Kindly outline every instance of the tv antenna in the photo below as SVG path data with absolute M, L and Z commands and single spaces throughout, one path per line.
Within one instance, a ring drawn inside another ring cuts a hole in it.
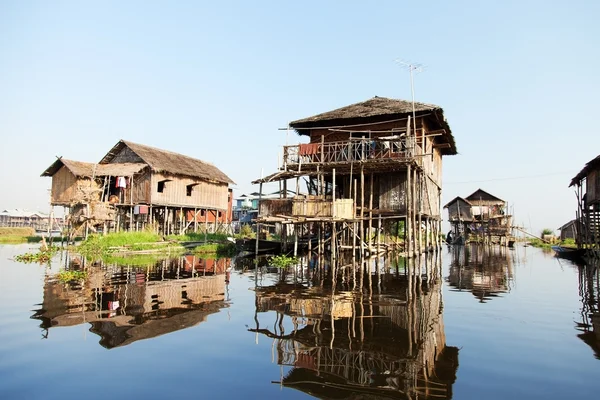
M 403 68 L 408 70 L 410 74 L 411 91 L 412 103 L 412 108 L 413 130 L 413 134 L 416 135 L 415 101 L 414 90 L 414 81 L 413 72 L 418 73 L 423 72 L 424 68 L 423 64 L 410 62 L 402 59 L 396 59 L 395 62 Z

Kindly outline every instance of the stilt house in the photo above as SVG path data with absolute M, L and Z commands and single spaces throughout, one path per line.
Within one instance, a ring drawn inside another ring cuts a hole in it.
M 58 158 L 41 176 L 52 176 L 51 205 L 69 208 L 69 218 L 71 226 L 82 233 L 80 229 L 96 231 L 101 226 L 105 230 L 133 230 L 140 229 L 149 224 L 156 230 L 165 234 L 182 233 L 188 230 L 201 228 L 213 230 L 231 223 L 232 195 L 229 185 L 233 181 L 214 165 L 183 155 L 143 145 L 121 140 L 97 163 L 81 162 Z
M 288 127 L 307 139 L 309 143 L 284 146 L 281 167 L 277 172 L 252 183 L 281 182 L 286 193 L 288 179 L 295 180 L 298 191 L 301 177 L 306 182 L 308 194 L 260 202 L 259 221 L 295 224 L 297 235 L 307 233 L 332 236 L 332 248 L 347 248 L 360 247 L 362 256 L 366 250 L 384 245 L 378 233 L 405 231 L 407 254 L 411 255 L 439 244 L 437 234 L 441 229 L 440 197 L 442 181 L 442 156 L 457 154 L 454 138 L 441 108 L 435 105 L 378 97 L 366 101 L 291 122 Z
M 479 189 L 465 198 L 458 197 L 453 200 L 444 206 L 448 211 L 449 220 L 452 227 L 451 231 L 454 238 L 461 238 L 465 241 L 507 245 L 512 239 L 512 217 L 507 213 L 508 207 L 507 203 L 503 200 L 481 189 Z
M 577 198 L 578 206 L 576 214 L 576 220 L 580 221 L 577 227 L 577 235 L 576 240 L 579 248 L 588 248 L 595 256 L 600 256 L 600 155 L 587 163 L 584 167 L 571 181 L 569 187 L 575 187 Z

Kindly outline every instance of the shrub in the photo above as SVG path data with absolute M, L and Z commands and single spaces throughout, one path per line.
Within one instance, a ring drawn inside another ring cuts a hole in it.
M 269 263 L 274 266 L 278 268 L 282 268 L 283 269 L 288 267 L 297 263 L 299 261 L 294 257 L 289 256 L 282 254 L 280 255 L 273 256 L 269 258 Z

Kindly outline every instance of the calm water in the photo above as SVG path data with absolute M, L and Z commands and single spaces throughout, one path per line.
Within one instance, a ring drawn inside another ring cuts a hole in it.
M 62 253 L 48 266 L 20 264 L 11 260 L 15 255 L 30 251 L 31 245 L 0 245 L 0 399 L 49 399 L 60 398 L 113 399 L 136 398 L 154 399 L 184 397 L 207 398 L 379 398 L 530 399 L 597 398 L 600 392 L 600 327 L 598 273 L 590 268 L 581 268 L 532 248 L 486 250 L 474 248 L 446 249 L 421 261 L 420 274 L 403 260 L 381 259 L 367 263 L 373 273 L 353 277 L 348 267 L 340 272 L 342 278 L 335 284 L 304 267 L 282 273 L 262 266 L 256 275 L 250 260 L 200 260 L 190 256 L 163 261 L 149 268 L 114 264 L 84 265 L 90 274 L 83 285 L 61 283 L 53 277 L 61 268 L 80 269 L 83 263 L 78 257 Z

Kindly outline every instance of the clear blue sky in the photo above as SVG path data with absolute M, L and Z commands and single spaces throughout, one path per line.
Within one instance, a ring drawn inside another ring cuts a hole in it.
M 415 78 L 416 100 L 443 106 L 457 143 L 459 155 L 444 159 L 444 203 L 458 195 L 466 196 L 480 187 L 514 204 L 517 221 L 537 232 L 545 227 L 556 228 L 575 216 L 575 198 L 567 183 L 588 161 L 600 153 L 596 114 L 599 94 L 600 1 L 475 1 L 469 2 L 365 1 L 218 1 L 124 1 L 83 2 L 79 1 L 4 1 L 0 2 L 0 131 L 1 135 L 0 208 L 22 207 L 47 211 L 50 179 L 38 176 L 58 156 L 84 161 L 97 161 L 121 138 L 186 154 L 216 164 L 236 182 L 235 194 L 256 190 L 249 181 L 276 170 L 278 154 L 287 137 L 279 128 L 294 120 L 377 96 L 410 99 L 409 75 L 393 61 L 400 58 L 425 64 L 427 68 Z M 296 135 L 290 135 L 290 144 L 299 141 Z

